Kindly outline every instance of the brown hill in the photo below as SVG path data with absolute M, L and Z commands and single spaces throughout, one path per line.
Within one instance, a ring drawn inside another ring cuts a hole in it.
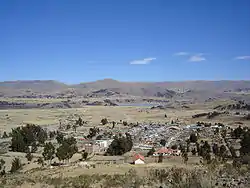
M 40 80 L 28 81 L 14 81 L 0 82 L 0 96 L 9 97 L 73 97 L 91 95 L 99 97 L 100 96 L 125 95 L 143 96 L 158 97 L 170 98 L 174 97 L 183 98 L 198 98 L 202 96 L 203 98 L 207 99 L 210 97 L 214 97 L 223 98 L 237 95 L 232 92 L 234 91 L 238 91 L 242 88 L 250 88 L 250 81 L 194 81 L 172 82 L 122 82 L 110 79 L 105 79 L 103 80 L 99 80 L 94 82 L 82 83 L 74 85 L 69 85 L 59 82 L 50 80 L 44 81 Z

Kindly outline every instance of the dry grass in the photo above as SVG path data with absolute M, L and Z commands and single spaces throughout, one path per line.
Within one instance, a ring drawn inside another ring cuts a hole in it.
M 238 120 L 237 118 L 227 115 L 217 117 L 213 119 L 198 118 L 192 119 L 192 115 L 199 113 L 211 111 L 214 105 L 210 105 L 210 108 L 199 105 L 193 105 L 191 109 L 180 109 L 152 110 L 148 107 L 139 107 L 117 106 L 113 107 L 107 106 L 87 106 L 82 108 L 62 109 L 20 109 L 0 110 L 0 131 L 9 130 L 14 127 L 20 126 L 20 125 L 28 123 L 32 123 L 44 126 L 53 125 L 58 125 L 61 118 L 62 120 L 71 115 L 77 115 L 81 116 L 84 120 L 89 122 L 87 126 L 99 126 L 101 118 L 107 118 L 111 121 L 115 121 L 119 122 L 121 120 L 129 122 L 155 122 L 164 123 L 169 122 L 177 119 L 183 124 L 192 124 L 198 121 L 202 121 L 214 123 L 217 122 L 221 122 L 227 124 L 231 124 Z M 250 121 L 243 121 L 246 126 L 250 126 Z M 167 113 L 167 118 L 163 117 Z

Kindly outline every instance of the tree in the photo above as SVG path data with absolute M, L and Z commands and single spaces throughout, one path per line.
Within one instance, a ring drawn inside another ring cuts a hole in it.
M 44 166 L 44 161 L 42 157 L 39 157 L 37 161 L 37 163 L 41 165 L 42 166 Z
M 114 129 L 115 125 L 115 121 L 112 121 L 112 129 Z
M 76 145 L 76 139 L 72 137 L 66 139 L 64 139 L 62 143 L 57 150 L 56 155 L 60 161 L 64 160 L 63 161 L 67 159 L 68 161 L 78 150 L 78 149 Z
M 175 150 L 179 147 L 177 145 L 173 145 L 172 144 L 171 149 Z
M 165 147 L 166 144 L 166 140 L 165 139 L 161 139 L 160 142 L 161 145 Z
M 3 138 L 8 138 L 9 137 L 5 131 L 4 132 L 2 138 L 5 139 Z
M 38 132 L 37 139 L 40 144 L 44 144 L 48 137 L 47 134 L 47 132 L 43 130 L 42 130 Z
M 248 131 L 244 133 L 243 137 L 240 143 L 241 147 L 240 149 L 240 153 L 242 156 L 247 155 L 249 155 L 250 153 L 250 143 L 249 145 L 250 141 L 250 132 L 248 129 Z
M 224 139 L 225 139 L 227 134 L 227 130 L 224 128 L 223 130 L 222 128 L 221 134 Z
M 68 152 L 66 147 L 64 145 L 60 145 L 57 149 L 56 156 L 59 160 L 59 161 L 63 161 L 67 159 L 67 152 Z
M 29 162 L 32 160 L 33 156 L 30 151 L 28 152 L 27 152 L 26 156 L 25 156 Z
M 56 134 L 55 131 L 50 131 L 49 134 L 49 138 L 52 139 L 54 138 Z
M 158 157 L 158 163 L 162 163 L 163 161 L 163 154 L 161 152 L 160 155 Z
M 0 176 L 6 175 L 5 174 L 5 161 L 2 159 L 0 159 Z
M 82 159 L 86 160 L 88 156 L 88 154 L 89 153 L 85 152 L 83 153 L 82 154 Z
M 153 155 L 155 151 L 154 147 L 153 147 L 148 151 L 147 156 L 148 157 Z
M 115 136 L 114 139 L 107 150 L 106 155 L 122 155 L 127 152 L 131 150 L 133 146 L 133 143 L 132 138 L 130 134 L 126 133 L 126 137 L 119 135 L 121 136 Z
M 72 126 L 74 131 L 76 132 L 77 126 L 75 123 L 73 126 Z
M 194 148 L 191 150 L 192 154 L 192 155 L 196 155 L 196 149 Z
M 22 168 L 22 166 L 21 162 L 19 158 L 14 158 L 12 162 L 11 170 L 10 171 L 11 173 L 15 173 L 16 172 Z
M 80 116 L 76 122 L 76 125 L 81 126 L 83 126 L 83 121 L 81 117 Z
M 49 142 L 45 144 L 43 153 L 42 154 L 44 158 L 44 160 L 49 160 L 49 163 L 51 163 L 51 161 L 54 157 L 55 152 L 55 148 L 51 142 Z
M 47 134 L 46 131 L 39 126 L 37 126 L 33 124 L 27 124 L 26 126 L 18 127 L 14 129 L 12 129 L 12 131 L 10 135 L 11 137 L 11 145 L 12 151 L 21 152 L 26 152 L 29 146 L 31 146 L 37 143 L 38 142 L 41 144 L 43 144 L 47 138 Z
M 215 131 L 214 132 L 215 135 L 218 135 L 219 133 L 219 127 L 216 127 Z
M 57 139 L 58 144 L 62 144 L 62 143 L 64 139 L 64 137 L 62 133 L 61 132 L 57 132 L 56 141 Z
M 188 153 L 186 151 L 182 153 L 183 162 L 187 165 L 188 157 Z
M 35 153 L 37 151 L 37 147 L 36 143 L 32 143 L 31 148 L 31 153 Z
M 219 157 L 224 161 L 227 156 L 227 150 L 225 145 L 221 145 L 219 151 Z
M 122 122 L 124 126 L 127 126 L 128 124 L 128 122 L 126 121 L 124 121 Z
M 244 134 L 243 128 L 242 130 L 241 126 L 240 126 L 233 131 L 231 136 L 238 139 Z
M 190 139 L 189 139 L 191 143 L 196 143 L 198 139 L 195 133 L 193 133 L 190 135 Z
M 22 134 L 17 130 L 13 130 L 12 134 L 11 145 L 12 151 L 17 152 L 23 152 L 27 151 L 28 147 L 24 140 L 24 138 Z
M 229 149 L 231 153 L 232 157 L 232 158 L 236 158 L 237 157 L 236 152 L 236 151 L 233 146 L 230 146 Z
M 92 138 L 96 136 L 97 134 L 98 132 L 99 134 L 99 128 L 93 127 L 95 128 L 90 128 L 89 131 L 89 135 L 88 133 L 87 138 Z
M 101 121 L 102 125 L 106 125 L 108 122 L 107 118 L 103 118 Z
M 218 144 L 214 143 L 212 147 L 212 150 L 215 156 L 219 156 L 219 148 Z

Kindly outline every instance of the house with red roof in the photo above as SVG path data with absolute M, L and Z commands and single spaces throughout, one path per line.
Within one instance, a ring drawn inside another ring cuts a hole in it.
M 139 154 L 135 154 L 133 158 L 133 163 L 136 164 L 145 164 L 145 160 L 144 156 L 143 156 Z

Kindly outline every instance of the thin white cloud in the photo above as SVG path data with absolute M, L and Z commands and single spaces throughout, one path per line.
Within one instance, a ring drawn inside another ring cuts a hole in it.
M 145 59 L 138 60 L 134 60 L 129 63 L 132 65 L 137 65 L 135 64 L 139 65 L 143 65 L 151 63 L 151 61 L 156 60 L 156 58 L 143 58 Z
M 250 56 L 239 56 L 234 59 L 238 60 L 250 60 Z
M 185 56 L 190 54 L 187 52 L 178 52 L 173 55 L 175 56 Z
M 205 54 L 199 53 L 201 54 L 197 54 L 192 56 L 191 55 L 188 61 L 193 62 L 199 62 L 207 60 L 206 59 L 203 55 Z

